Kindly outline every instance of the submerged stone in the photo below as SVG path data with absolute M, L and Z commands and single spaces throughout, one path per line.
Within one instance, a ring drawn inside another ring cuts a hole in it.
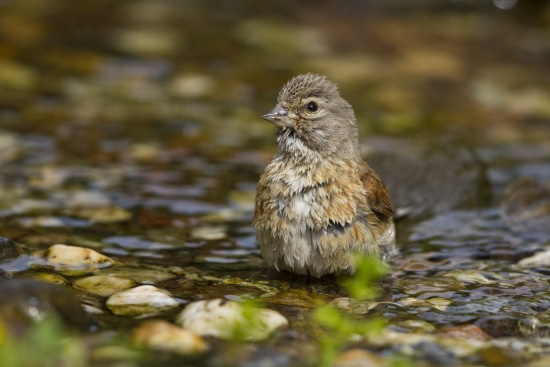
M 120 315 L 131 315 L 154 314 L 169 310 L 179 306 L 179 302 L 173 298 L 169 292 L 162 290 L 150 285 L 145 285 L 127 290 L 123 290 L 113 294 L 109 298 L 106 303 L 107 307 L 115 314 Z
M 284 305 L 295 307 L 312 308 L 327 303 L 331 298 L 325 295 L 310 293 L 303 290 L 297 289 L 287 289 L 282 291 L 271 297 L 262 298 L 262 301 L 273 304 Z
M 506 315 L 495 315 L 482 318 L 473 323 L 486 333 L 494 338 L 509 337 L 527 337 L 538 336 L 541 324 L 536 318 L 518 318 Z
M 93 275 L 99 275 L 104 276 L 125 278 L 130 279 L 138 283 L 147 283 L 152 284 L 157 283 L 176 278 L 178 276 L 171 272 L 167 271 L 163 271 L 151 269 L 142 268 L 124 267 L 116 267 L 112 268 L 109 268 L 97 270 Z
M 546 251 L 538 252 L 531 256 L 525 258 L 519 261 L 518 264 L 519 266 L 527 268 L 542 267 L 550 266 L 550 250 L 544 250 Z
M 468 340 L 481 340 L 483 341 L 492 339 L 492 337 L 486 333 L 476 325 L 467 324 L 465 325 L 461 325 L 448 327 L 444 327 L 438 330 L 437 335 L 444 337 L 449 337 Z
M 124 289 L 131 288 L 137 284 L 133 281 L 127 278 L 104 276 L 90 276 L 75 280 L 73 283 L 73 287 L 92 293 L 102 296 L 106 297 L 111 295 L 116 292 Z
M 180 327 L 163 320 L 152 320 L 146 321 L 139 325 L 133 330 L 132 335 L 133 340 L 139 344 L 143 344 L 153 349 L 175 353 L 184 354 L 190 354 L 203 352 L 207 349 L 207 345 L 203 338 L 191 331 Z
M 437 309 L 437 310 L 446 311 L 447 307 L 454 301 L 451 299 L 443 298 L 439 297 L 435 297 L 427 299 L 420 299 L 409 297 L 400 299 L 398 303 L 406 307 L 429 307 Z
M 469 269 L 465 270 L 454 270 L 441 274 L 441 276 L 446 277 L 453 278 L 461 282 L 468 283 L 474 283 L 489 284 L 494 283 L 500 281 L 505 278 L 500 275 L 496 273 L 492 272 L 481 271 L 476 269 Z
M 186 306 L 184 310 L 177 316 L 176 323 L 203 336 L 212 336 L 224 339 L 230 339 L 238 337 L 242 337 L 246 340 L 261 340 L 266 338 L 274 331 L 279 328 L 288 324 L 287 319 L 277 311 L 266 309 L 255 308 L 251 310 L 245 310 L 239 303 L 222 299 L 212 299 L 194 302 Z
M 61 275 L 53 273 L 45 272 L 37 272 L 39 271 L 35 272 L 25 273 L 24 276 L 26 278 L 30 278 L 50 283 L 62 285 L 67 285 L 69 284 L 69 280 Z

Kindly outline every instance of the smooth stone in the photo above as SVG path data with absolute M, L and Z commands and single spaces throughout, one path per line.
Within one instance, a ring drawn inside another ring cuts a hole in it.
M 531 256 L 525 258 L 519 261 L 518 264 L 519 266 L 527 268 L 544 267 L 550 265 L 550 250 L 544 250 L 546 251 L 538 252 Z
M 73 246 L 69 246 L 61 244 L 57 244 L 52 246 L 44 252 L 44 255 L 47 265 L 51 265 L 57 270 L 79 270 L 92 271 L 101 268 L 108 267 L 116 263 L 114 260 L 91 249 L 82 247 Z
M 181 354 L 191 354 L 203 352 L 207 349 L 207 345 L 203 338 L 189 330 L 180 327 L 163 320 L 150 320 L 142 323 L 135 328 L 132 333 L 133 340 L 139 344 L 145 345 L 153 349 Z
M 300 289 L 286 289 L 270 297 L 262 298 L 262 301 L 273 304 L 285 305 L 295 307 L 311 308 L 319 306 L 326 303 L 326 302 L 330 301 L 330 297 L 325 295 L 321 294 L 310 293 Z
M 157 283 L 165 281 L 176 278 L 178 276 L 171 272 L 140 268 L 120 267 L 111 268 L 103 269 L 94 272 L 94 275 L 111 276 L 126 278 L 130 279 L 138 283 Z
M 261 340 L 267 338 L 272 332 L 281 327 L 288 325 L 288 320 L 278 312 L 270 309 L 256 309 L 253 316 L 255 320 L 247 320 L 244 309 L 239 303 L 222 299 L 213 299 L 209 300 L 204 300 L 191 303 L 177 316 L 176 323 L 200 335 L 217 337 L 223 339 L 230 339 L 235 338 L 236 330 L 243 330 L 247 333 L 243 337 L 247 340 Z
M 106 303 L 107 307 L 115 314 L 120 315 L 140 315 L 145 314 L 158 313 L 172 309 L 179 306 L 179 303 L 173 298 L 169 292 L 162 290 L 150 285 L 145 285 L 134 288 L 120 291 L 115 293 L 110 296 Z
M 467 324 L 465 325 L 461 325 L 446 327 L 439 329 L 436 334 L 442 337 L 449 337 L 461 339 L 466 340 L 480 340 L 485 341 L 493 338 L 477 326 L 472 324 Z
M 480 271 L 475 269 L 469 269 L 467 270 L 454 270 L 441 274 L 441 276 L 446 277 L 453 278 L 461 282 L 467 283 L 471 283 L 490 284 L 500 281 L 504 278 L 497 273 Z
M 454 301 L 451 299 L 442 298 L 438 297 L 434 297 L 426 300 L 409 297 L 403 298 L 397 302 L 405 307 L 432 307 L 439 310 L 445 311 L 447 307 Z
M 69 280 L 61 275 L 53 273 L 43 272 L 29 272 L 31 273 L 26 273 L 23 275 L 25 278 L 29 278 L 46 282 L 61 285 L 67 285 L 69 284 Z
M 484 332 L 494 338 L 511 337 L 529 337 L 538 336 L 537 334 L 542 325 L 536 318 L 518 318 L 506 315 L 493 315 L 478 319 L 474 324 L 474 325 L 478 327 Z
M 105 297 L 109 296 L 119 291 L 133 287 L 137 284 L 132 280 L 125 278 L 119 277 L 101 276 L 97 275 L 95 276 L 91 276 L 78 279 L 73 282 L 73 287 L 95 294 Z

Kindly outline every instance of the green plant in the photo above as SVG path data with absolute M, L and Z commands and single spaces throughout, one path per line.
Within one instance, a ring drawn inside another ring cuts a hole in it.
M 372 337 L 382 332 L 385 324 L 384 320 L 378 317 L 374 317 L 367 320 L 360 320 L 355 315 L 347 313 L 333 305 L 322 305 L 313 311 L 313 320 L 328 331 L 319 337 L 319 346 L 321 350 L 321 359 L 320 363 L 321 367 L 327 367 L 332 366 L 339 352 L 354 335 L 367 336 Z M 342 284 L 346 289 L 354 300 L 359 301 L 366 301 L 374 299 L 378 296 L 378 290 L 373 284 L 388 272 L 388 266 L 376 257 L 372 256 L 356 256 L 357 271 L 353 276 L 342 280 Z
M 352 298 L 359 301 L 366 301 L 374 299 L 378 297 L 378 289 L 373 284 L 379 280 L 389 272 L 389 268 L 387 264 L 381 260 L 376 256 L 355 255 L 355 261 L 357 269 L 353 276 L 342 279 L 341 282 L 344 287 Z
M 43 320 L 31 326 L 24 336 L 16 337 L 10 334 L 0 319 L 0 366 L 21 367 L 80 367 L 86 365 L 85 350 L 84 346 L 80 339 L 66 330 L 56 318 L 48 317 Z
M 245 299 L 244 301 L 238 304 L 242 307 L 242 321 L 235 323 L 232 333 L 232 341 L 243 341 L 250 340 L 252 335 L 253 337 L 265 329 L 261 322 L 261 319 L 259 315 L 259 311 L 262 304 L 260 302 L 250 299 Z

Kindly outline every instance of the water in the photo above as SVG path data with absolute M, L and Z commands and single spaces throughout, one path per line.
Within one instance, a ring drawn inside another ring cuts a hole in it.
M 272 106 L 282 84 L 292 76 L 308 70 L 329 75 L 353 106 L 358 118 L 366 158 L 387 182 L 402 216 L 397 221 L 400 250 L 377 312 L 385 317 L 389 329 L 416 335 L 418 325 L 430 331 L 420 335 L 447 335 L 454 326 L 475 325 L 494 338 L 510 336 L 539 347 L 537 354 L 509 348 L 519 360 L 535 360 L 549 351 L 539 338 L 547 336 L 547 311 L 550 306 L 548 262 L 528 265 L 519 261 L 544 250 L 550 243 L 550 235 L 544 224 L 549 211 L 543 197 L 537 210 L 522 202 L 529 215 L 524 223 L 543 218 L 536 230 L 506 221 L 500 206 L 512 181 L 528 175 L 543 185 L 550 180 L 548 40 L 548 4 L 508 3 L 508 12 L 501 5 L 407 1 L 402 7 L 385 6 L 385 2 L 305 5 L 277 2 L 221 4 L 123 1 L 108 5 L 96 2 L 41 4 L 31 1 L 0 1 L 0 155 L 0 235 L 18 241 L 29 254 L 57 243 L 90 247 L 115 259 L 125 268 L 153 272 L 139 279 L 170 290 L 184 303 L 204 298 L 222 297 L 239 300 L 289 290 L 306 290 L 313 300 L 267 302 L 290 319 L 291 327 L 269 348 L 258 353 L 278 365 L 299 364 L 306 360 L 289 352 L 294 342 L 310 351 L 315 337 L 302 323 L 316 304 L 342 295 L 332 281 L 309 284 L 291 279 L 271 279 L 262 262 L 251 225 L 255 185 L 266 162 L 276 149 L 270 126 L 258 117 Z M 138 323 L 109 314 L 101 297 L 83 300 L 106 311 L 98 317 L 103 331 Z M 468 358 L 446 345 L 455 360 L 489 363 L 492 359 L 474 349 Z M 13 261 L 2 266 L 17 278 L 30 272 L 26 261 Z M 413 357 L 434 364 L 432 347 L 412 353 Z M 369 345 L 383 355 L 394 355 L 400 347 Z M 213 360 L 227 358 L 228 352 L 221 346 Z M 538 23 L 525 20 L 528 15 L 539 14 Z M 156 278 L 156 271 L 172 274 L 167 278 Z M 507 323 L 528 326 L 502 329 Z

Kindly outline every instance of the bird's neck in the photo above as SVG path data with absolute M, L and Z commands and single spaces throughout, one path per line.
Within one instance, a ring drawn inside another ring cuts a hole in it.
M 351 144 L 345 149 L 341 146 L 337 149 L 331 150 L 327 149 L 323 150 L 313 149 L 298 136 L 296 132 L 290 129 L 286 129 L 277 134 L 277 141 L 279 150 L 276 156 L 287 162 L 287 164 L 298 167 L 300 166 L 307 167 L 319 167 L 326 164 L 333 165 L 338 162 L 349 161 L 361 162 L 362 160 L 358 147 Z
M 359 170 L 359 163 L 354 160 L 330 159 L 315 161 L 311 160 L 307 161 L 288 160 L 284 156 L 277 154 L 266 168 L 265 177 L 268 177 L 270 181 L 282 183 L 288 187 L 293 194 L 298 194 L 309 188 L 319 187 L 344 180 L 348 182 L 360 183 Z
M 298 140 L 290 142 L 286 140 L 279 142 L 279 151 L 273 158 L 268 169 L 271 173 L 268 175 L 275 180 L 280 180 L 286 182 L 298 192 L 305 188 L 338 181 L 343 179 L 355 181 L 359 179 L 359 167 L 362 160 L 360 156 L 356 157 L 345 157 L 338 154 L 328 154 L 314 150 L 309 149 L 304 143 Z

